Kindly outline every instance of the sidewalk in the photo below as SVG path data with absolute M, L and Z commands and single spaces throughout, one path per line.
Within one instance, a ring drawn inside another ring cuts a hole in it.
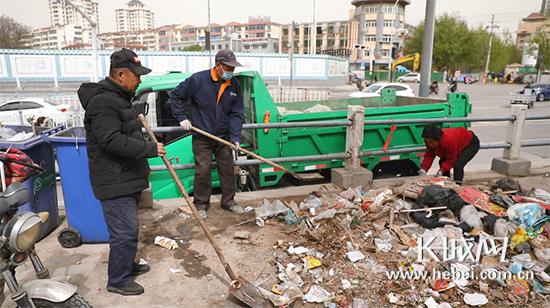
M 182 199 L 156 201 L 153 209 L 140 209 L 140 245 L 138 256 L 144 258 L 151 265 L 152 271 L 135 279 L 146 288 L 145 294 L 135 297 L 127 297 L 105 292 L 108 254 L 108 244 L 88 244 L 72 249 L 65 249 L 61 247 L 56 238 L 60 229 L 66 226 L 66 221 L 46 238 L 37 244 L 37 251 L 54 279 L 67 281 L 78 286 L 79 292 L 95 307 L 243 307 L 227 294 L 228 278 L 216 255 L 192 217 L 179 213 L 175 207 L 183 205 Z M 244 216 L 238 216 L 221 210 L 218 205 L 219 196 L 214 196 L 207 223 L 235 272 L 253 282 L 265 271 L 272 272 L 273 246 L 280 240 L 291 242 L 296 239 L 292 233 L 284 233 L 278 223 L 270 221 L 261 229 L 252 222 L 237 227 L 233 226 L 254 216 L 250 213 Z M 257 206 L 263 198 L 291 200 L 300 200 L 312 191 L 319 189 L 321 185 L 302 186 L 242 193 L 237 194 L 237 201 L 243 206 Z M 527 188 L 534 186 L 550 191 L 550 167 L 533 170 L 532 176 L 517 179 Z M 153 244 L 155 235 L 162 235 L 176 239 L 180 245 L 180 249 L 170 250 Z M 466 182 L 474 183 L 502 177 L 492 172 L 482 172 L 474 173 L 466 172 Z M 32 266 L 28 260 L 25 264 L 17 269 L 17 279 L 23 283 L 33 278 Z M 373 186 L 378 187 L 397 185 L 403 178 L 376 180 Z M 252 234 L 250 240 L 241 241 L 233 239 L 234 231 L 248 231 Z M 2 307 L 14 307 L 13 303 L 6 302 Z M 293 307 L 302 307 L 301 300 Z M 317 307 L 307 303 L 304 307 Z M 180 271 L 174 274 L 171 270 Z

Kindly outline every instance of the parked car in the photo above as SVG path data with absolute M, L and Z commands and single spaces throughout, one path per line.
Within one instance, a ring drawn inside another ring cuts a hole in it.
M 376 97 L 381 95 L 381 91 L 387 88 L 391 88 L 395 89 L 397 97 L 398 96 L 412 97 L 416 96 L 414 90 L 409 86 L 404 84 L 396 83 L 376 83 L 369 86 L 363 90 L 349 94 L 349 97 L 357 98 L 361 98 Z
M 408 73 L 408 74 L 401 76 L 397 78 L 397 82 L 412 82 L 419 83 L 421 78 L 421 77 L 420 73 Z
M 546 84 L 538 83 L 539 84 L 534 84 L 528 85 L 523 89 L 518 92 L 520 94 L 531 94 L 535 95 L 537 101 L 541 102 L 550 99 L 550 84 Z
M 51 118 L 56 124 L 65 124 L 70 117 L 71 108 L 70 105 L 59 104 L 40 98 L 19 98 L 17 99 L 7 101 L 0 104 L 0 120 L 1 124 L 14 125 L 28 125 L 27 119 L 42 116 Z

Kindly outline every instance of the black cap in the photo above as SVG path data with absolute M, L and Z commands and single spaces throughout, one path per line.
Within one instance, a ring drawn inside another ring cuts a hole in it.
M 240 67 L 244 66 L 242 65 L 238 62 L 237 62 L 235 54 L 229 49 L 223 49 L 219 51 L 218 51 L 215 57 L 215 62 L 220 62 L 226 65 L 233 67 Z
M 121 50 L 113 52 L 110 57 L 111 68 L 126 68 L 130 70 L 134 73 L 139 76 L 148 74 L 152 71 L 148 68 L 142 66 L 140 59 L 134 51 L 124 48 L 121 49 Z

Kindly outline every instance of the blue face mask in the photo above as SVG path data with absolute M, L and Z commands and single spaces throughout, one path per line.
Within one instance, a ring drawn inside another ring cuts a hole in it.
M 229 71 L 223 71 L 223 70 L 222 68 L 223 73 L 221 77 L 221 78 L 225 80 L 229 80 L 232 79 L 233 75 L 233 72 Z

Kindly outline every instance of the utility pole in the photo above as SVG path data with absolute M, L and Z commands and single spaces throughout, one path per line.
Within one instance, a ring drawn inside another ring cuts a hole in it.
M 288 53 L 289 51 L 290 71 L 290 89 L 292 89 L 293 85 L 293 64 L 294 44 L 294 31 L 295 23 L 293 20 L 290 26 L 289 32 L 289 36 L 290 46 Z
M 89 16 L 84 12 L 70 0 L 65 0 L 65 2 L 74 8 L 83 18 L 87 20 L 91 27 L 92 41 L 92 58 L 94 70 L 92 78 L 92 82 L 99 82 L 99 75 L 98 64 L 99 60 L 98 51 L 98 41 L 97 36 L 98 32 L 97 25 L 97 21 L 95 21 Z
M 495 16 L 493 15 L 492 14 L 490 26 L 487 26 L 486 29 L 490 29 L 489 34 L 489 39 L 488 52 L 485 67 L 485 71 L 484 69 L 485 75 L 485 81 L 486 81 L 488 76 L 489 70 L 490 59 L 492 46 L 492 41 L 493 31 L 495 28 L 499 28 L 499 26 L 494 24 L 494 20 Z
M 421 68 L 421 79 L 419 91 L 419 97 L 429 97 L 429 85 L 431 78 L 431 74 L 433 51 L 434 36 L 435 22 L 435 6 L 436 0 L 427 0 L 426 2 L 425 25 L 425 29 L 423 39 L 422 57 Z
M 209 67 L 212 67 L 213 65 L 212 60 L 211 41 L 211 17 L 210 0 L 207 1 L 208 5 L 208 22 L 207 29 L 205 35 L 205 46 L 209 53 Z
M 313 19 L 312 32 L 311 39 L 312 37 L 311 50 L 311 54 L 315 55 L 316 54 L 317 42 L 317 24 L 316 20 L 317 8 L 317 1 L 315 0 L 313 0 Z

